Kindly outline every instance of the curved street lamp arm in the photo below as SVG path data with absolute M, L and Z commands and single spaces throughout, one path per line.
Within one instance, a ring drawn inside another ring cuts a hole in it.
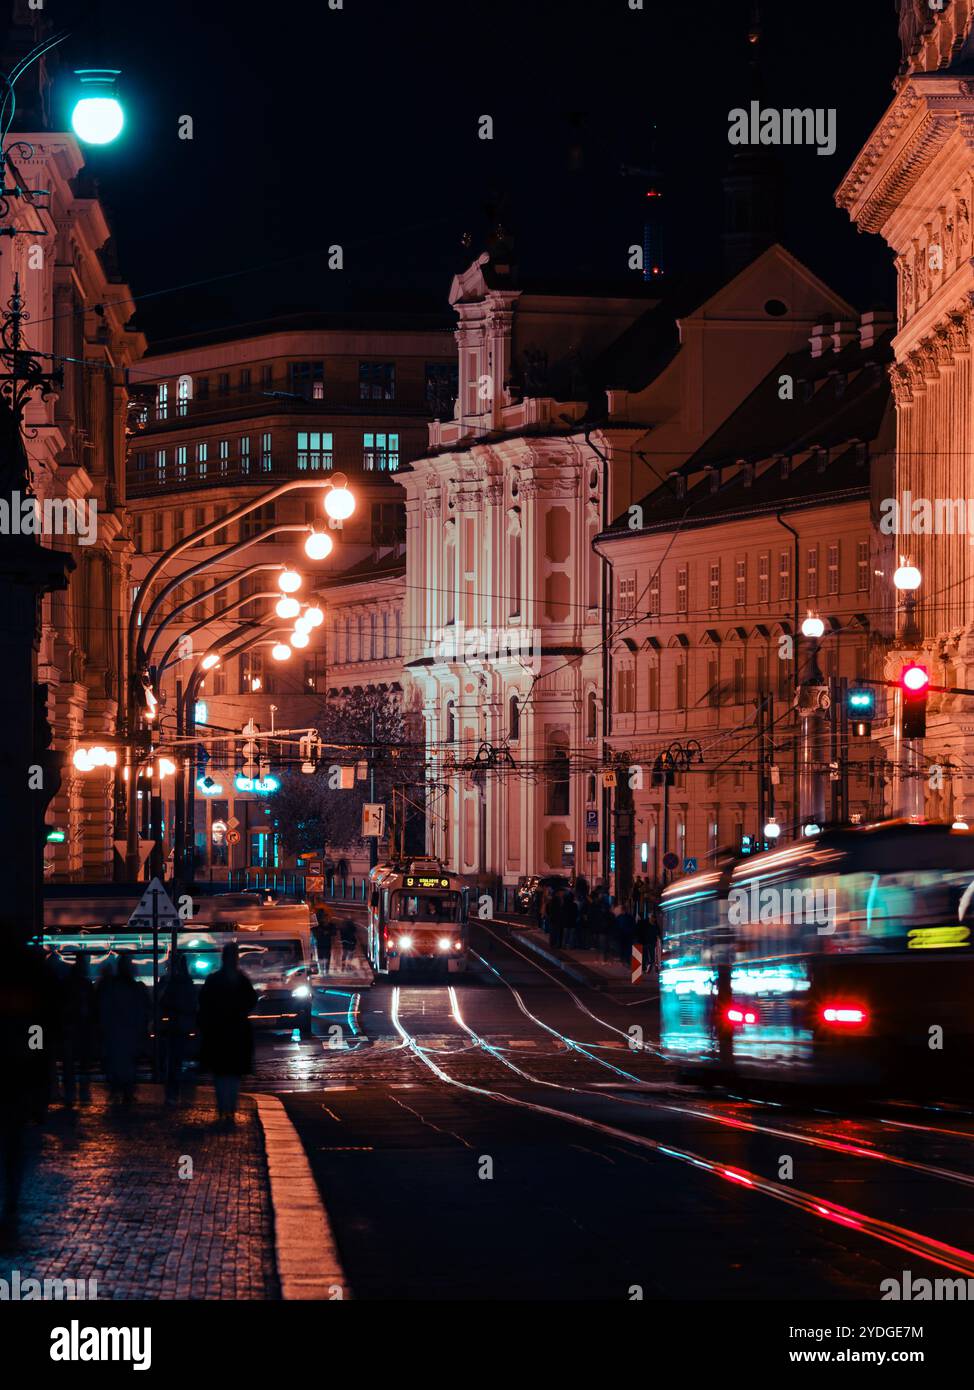
M 231 575 L 179 604 L 159 622 L 145 649 L 145 665 L 151 667 L 154 649 L 163 630 L 171 623 L 197 604 L 227 589 L 237 582 L 261 571 L 287 568 L 280 562 L 265 562 L 248 566 L 242 570 Z M 254 594 L 241 600 L 231 608 L 259 597 L 273 596 L 273 592 L 266 591 L 260 595 Z M 160 669 L 165 669 L 168 657 L 179 640 L 177 637 L 160 664 Z M 204 622 L 188 630 L 195 631 L 208 624 Z M 208 621 L 214 621 L 223 614 L 216 614 Z
M 182 658 L 172 661 L 172 657 L 185 639 L 227 617 L 237 610 L 252 602 L 267 598 L 273 598 L 279 595 L 278 590 L 264 590 L 240 598 L 212 616 L 204 619 L 179 634 L 168 647 L 156 669 L 160 681 L 166 670 L 179 663 Z M 239 628 L 223 636 L 239 636 Z M 207 652 L 213 650 L 213 643 L 207 645 Z
M 226 560 L 255 544 L 277 534 L 299 532 L 306 533 L 309 528 L 307 524 L 288 523 L 270 527 L 250 538 L 238 542 L 182 572 L 163 587 L 150 605 L 137 636 L 135 671 L 142 671 L 147 664 L 145 639 L 153 618 L 160 606 L 170 594 L 205 570 Z M 146 580 L 140 592 L 145 588 Z

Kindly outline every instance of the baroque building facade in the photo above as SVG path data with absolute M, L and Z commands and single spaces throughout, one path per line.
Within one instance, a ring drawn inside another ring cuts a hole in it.
M 407 668 L 425 715 L 429 769 L 428 847 L 457 871 L 512 883 L 523 875 L 571 869 L 596 877 L 612 873 L 611 800 L 601 775 L 611 754 L 605 696 L 612 662 L 608 567 L 593 542 L 629 504 L 682 464 L 740 404 L 784 354 L 803 345 L 825 310 L 831 322 L 850 320 L 853 310 L 777 244 L 727 282 L 662 300 L 657 289 L 588 295 L 520 285 L 504 253 L 484 254 L 453 280 L 450 299 L 458 318 L 459 393 L 453 419 L 431 425 L 429 452 L 401 475 L 407 499 L 406 629 L 417 637 Z
M 131 550 L 125 488 L 125 463 L 130 371 L 145 350 L 144 338 L 130 326 L 134 306 L 131 294 L 116 272 L 111 231 L 76 142 L 71 135 L 45 130 L 20 132 L 9 154 L 13 177 L 24 187 L 47 190 L 48 197 L 12 200 L 9 219 L 19 232 L 6 241 L 0 261 L 0 304 L 9 305 L 16 283 L 23 298 L 25 343 L 63 374 L 63 384 L 48 398 L 33 397 L 26 410 L 25 427 L 31 486 L 40 514 L 51 517 L 54 530 L 41 533 L 43 545 L 71 556 L 67 588 L 46 595 L 42 602 L 36 677 L 46 691 L 46 711 L 54 750 L 62 765 L 60 785 L 45 814 L 50 838 L 44 849 L 44 876 L 50 880 L 104 880 L 112 878 L 116 816 L 113 778 L 104 770 L 82 775 L 71 759 L 76 747 L 114 742 L 125 674 L 121 637 L 125 618 Z
M 968 0 L 956 0 L 945 9 L 918 14 L 907 2 L 899 6 L 903 61 L 890 105 L 840 185 L 835 198 L 861 231 L 881 235 L 894 254 L 898 287 L 898 325 L 890 374 L 896 407 L 896 467 L 890 496 L 899 504 L 898 531 L 893 535 L 899 553 L 919 568 L 922 578 L 916 609 L 920 635 L 890 654 L 887 674 L 894 679 L 902 660 L 911 656 L 928 664 L 933 684 L 974 689 L 974 535 L 962 516 L 974 498 L 974 368 L 971 355 L 974 306 L 974 243 L 971 225 L 974 190 L 974 11 Z M 944 812 L 944 790 L 955 815 L 974 816 L 974 780 L 969 772 L 974 754 L 974 706 L 968 695 L 932 694 L 922 755 L 906 766 L 907 749 L 893 748 L 892 755 L 914 792 L 897 796 L 898 806 L 940 817 Z M 930 765 L 946 770 L 949 786 L 928 774 Z

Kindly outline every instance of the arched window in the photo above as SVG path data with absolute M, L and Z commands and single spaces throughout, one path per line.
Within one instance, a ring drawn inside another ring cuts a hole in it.
M 520 715 L 520 709 L 517 692 L 510 695 L 509 704 L 509 729 L 508 736 L 510 741 L 516 741 L 519 737 Z
M 597 703 L 595 691 L 589 691 L 586 698 L 586 737 L 594 740 L 597 736 Z
M 452 744 L 456 742 L 456 709 L 454 700 L 449 700 L 446 705 L 446 740 L 448 744 Z
M 369 658 L 375 660 L 378 654 L 377 645 L 377 617 L 374 611 L 369 616 L 369 626 L 370 630 L 369 637 Z
M 389 636 L 388 629 L 388 612 L 384 610 L 382 614 L 382 658 L 389 657 L 389 647 L 388 640 Z
M 395 655 L 402 655 L 401 634 L 401 614 L 397 611 L 395 618 Z
M 546 799 L 545 814 L 550 815 L 567 816 L 570 812 L 570 785 L 568 739 L 563 731 L 552 731 L 548 741 L 548 762 L 549 768 L 546 780 Z
M 509 535 L 509 564 L 510 598 L 509 613 L 513 616 L 519 616 L 521 612 L 522 570 L 522 559 L 521 536 L 519 531 Z

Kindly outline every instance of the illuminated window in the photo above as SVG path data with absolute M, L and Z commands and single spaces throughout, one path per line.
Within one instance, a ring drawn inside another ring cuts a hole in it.
M 226 439 L 219 440 L 218 448 L 219 460 L 219 472 L 221 476 L 227 476 L 229 469 L 230 441 Z
M 333 466 L 333 435 L 329 432 L 307 432 L 299 431 L 297 437 L 297 466 L 300 471 L 309 471 L 330 470 Z
M 739 606 L 746 604 L 747 598 L 747 561 L 745 556 L 737 559 L 735 563 L 735 604 Z
M 156 481 L 160 484 L 165 484 L 166 480 L 166 451 L 163 449 L 156 451 L 155 457 L 156 467 Z
M 828 592 L 829 596 L 840 594 L 840 548 L 838 543 L 833 543 L 828 546 Z
M 860 540 L 857 545 L 857 588 L 861 593 L 869 590 L 869 540 Z
M 177 383 L 177 414 L 183 418 L 188 414 L 191 389 L 191 380 L 185 377 L 181 377 Z
M 719 608 L 720 604 L 720 562 L 710 564 L 709 581 L 709 608 Z
M 206 442 L 197 443 L 196 450 L 196 460 L 197 474 L 200 479 L 205 479 L 207 475 L 208 463 L 207 464 L 208 446 Z
M 784 550 L 779 553 L 779 574 L 778 597 L 779 601 L 786 601 L 791 599 L 791 577 L 790 573 L 791 555 L 789 551 Z
M 157 388 L 156 417 L 159 421 L 168 419 L 168 383 L 160 383 Z
M 241 474 L 249 474 L 251 462 L 251 442 L 249 436 L 241 436 L 239 444 L 239 466 Z
M 363 469 L 367 471 L 375 471 L 392 472 L 399 470 L 399 433 L 381 433 L 365 432 L 363 436 Z
M 806 597 L 811 598 L 818 597 L 818 549 L 817 545 L 809 548 L 807 552 L 806 579 Z
M 290 388 L 292 393 L 303 397 L 308 400 L 322 400 L 324 395 L 324 362 L 317 361 L 290 362 Z
M 427 363 L 425 367 L 425 391 L 427 404 L 432 414 L 437 418 L 452 416 L 453 407 L 458 393 L 458 368 L 456 363 Z
M 656 618 L 660 616 L 660 582 L 659 571 L 657 570 L 650 579 L 649 593 L 648 616 Z
M 758 565 L 758 602 L 768 604 L 770 596 L 770 557 L 768 553 L 764 553 L 759 556 Z
M 187 446 L 177 446 L 175 453 L 175 473 L 177 480 L 182 481 L 186 479 L 187 475 Z
M 676 589 L 677 603 L 676 610 L 678 614 L 686 614 L 688 610 L 688 568 L 682 565 L 677 571 L 677 585 Z M 633 596 L 633 610 L 635 606 L 635 596 Z
M 619 611 L 621 616 L 629 616 L 634 613 L 636 597 L 635 592 L 635 576 L 631 576 L 624 578 L 619 577 L 618 586 Z
M 261 436 L 261 471 L 268 472 L 272 471 L 272 436 L 271 432 L 263 432 Z

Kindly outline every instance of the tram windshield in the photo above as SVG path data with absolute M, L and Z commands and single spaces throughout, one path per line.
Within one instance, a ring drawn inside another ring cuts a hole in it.
M 391 912 L 391 919 L 398 922 L 435 923 L 457 922 L 460 918 L 460 895 L 454 892 L 440 893 L 413 892 L 399 890 L 392 895 Z

